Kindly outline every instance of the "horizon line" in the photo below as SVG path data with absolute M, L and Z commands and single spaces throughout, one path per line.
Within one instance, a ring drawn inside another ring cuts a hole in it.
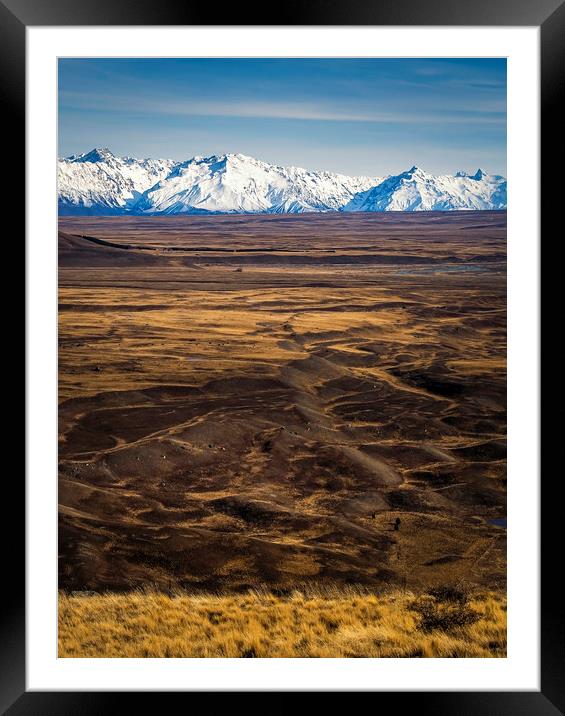
M 488 176 L 499 176 L 506 179 L 506 174 L 498 174 L 483 170 L 479 165 L 473 174 L 460 168 L 453 173 L 435 174 L 424 169 L 419 164 L 414 164 L 409 168 L 397 173 L 390 173 L 382 176 L 362 174 L 347 174 L 343 172 L 323 169 L 313 169 L 294 164 L 276 164 L 242 152 L 226 152 L 207 154 L 196 154 L 186 159 L 175 159 L 171 157 L 147 156 L 137 156 L 126 154 L 116 154 L 106 146 L 96 146 L 85 152 L 63 156 L 57 156 L 58 161 L 75 161 L 94 152 L 107 152 L 114 157 L 120 159 L 130 159 L 138 161 L 171 161 L 177 165 L 199 160 L 205 161 L 213 158 L 242 157 L 263 163 L 273 167 L 284 169 L 301 169 L 308 172 L 325 173 L 360 178 L 379 179 L 383 180 L 418 170 L 435 177 L 446 176 L 457 177 L 458 173 L 463 177 L 472 178 L 474 174 L 481 172 Z

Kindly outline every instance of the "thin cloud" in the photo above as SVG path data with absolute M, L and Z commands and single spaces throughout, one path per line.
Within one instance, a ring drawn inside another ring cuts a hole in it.
M 502 124 L 506 122 L 505 113 L 498 110 L 482 111 L 462 110 L 455 113 L 440 108 L 430 114 L 417 111 L 403 111 L 385 112 L 378 109 L 370 109 L 359 112 L 341 111 L 314 104 L 281 102 L 263 102 L 243 100 L 190 100 L 150 99 L 108 95 L 98 95 L 73 91 L 61 91 L 60 96 L 64 108 L 84 110 L 184 116 L 199 116 L 316 121 L 413 124 L 442 122 L 447 123 Z

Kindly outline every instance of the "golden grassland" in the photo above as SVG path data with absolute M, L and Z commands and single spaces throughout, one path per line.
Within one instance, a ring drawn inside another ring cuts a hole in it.
M 59 657 L 154 657 L 187 658 L 226 657 L 230 658 L 361 657 L 506 657 L 506 596 L 500 593 L 484 592 L 468 595 L 449 588 L 419 595 L 406 591 L 392 591 L 378 595 L 354 587 L 319 590 L 296 590 L 285 596 L 259 590 L 230 595 L 167 593 L 146 590 L 126 593 L 82 594 L 59 594 Z

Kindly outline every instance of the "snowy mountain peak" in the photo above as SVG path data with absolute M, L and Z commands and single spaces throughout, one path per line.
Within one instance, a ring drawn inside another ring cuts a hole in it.
M 105 148 L 95 148 L 86 153 L 68 159 L 78 162 L 90 162 L 94 163 L 107 161 L 116 157 L 109 149 L 104 147 Z
M 418 166 L 412 168 L 411 172 L 413 177 L 425 178 L 430 179 L 428 178 L 433 178 L 434 175 L 433 175 L 425 170 Z
M 129 157 L 117 157 L 106 148 L 96 148 L 86 153 L 60 160 L 58 164 L 58 179 L 59 213 L 68 215 L 79 214 L 121 214 L 130 212 L 145 191 L 169 174 L 175 163 L 170 160 L 137 159 Z
M 293 213 L 337 210 L 353 198 L 356 193 L 379 182 L 379 178 L 363 178 L 349 177 L 323 172 L 312 172 L 296 167 L 286 168 L 270 164 L 240 153 L 228 153 L 206 157 L 199 156 L 176 165 L 167 176 L 146 192 L 135 207 L 137 213 Z
M 240 153 L 194 157 L 182 162 L 159 159 L 139 159 L 115 156 L 108 148 L 96 148 L 86 153 L 60 160 L 58 172 L 59 210 L 61 214 L 137 214 L 220 213 L 289 213 L 343 211 L 404 211 L 506 208 L 506 182 L 503 177 L 488 175 L 479 169 L 472 177 L 460 171 L 454 176 L 433 176 L 415 165 L 405 172 L 382 179 L 378 177 L 352 177 L 325 171 L 313 171 L 294 166 L 288 167 L 277 166 Z
M 398 179 L 398 181 L 403 181 L 415 179 L 425 179 L 433 176 L 414 164 L 411 168 L 392 178 Z
M 471 177 L 464 172 L 459 172 L 454 176 L 449 175 L 433 176 L 415 166 L 406 172 L 388 178 L 379 185 L 359 194 L 341 210 L 346 211 L 440 211 L 473 209 L 478 210 L 489 210 L 506 208 L 506 182 L 503 177 L 488 176 L 480 169 Z

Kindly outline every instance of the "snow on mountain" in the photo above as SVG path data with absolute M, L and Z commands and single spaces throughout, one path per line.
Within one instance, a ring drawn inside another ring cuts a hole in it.
M 295 167 L 278 167 L 242 154 L 227 154 L 219 156 L 197 157 L 181 162 L 115 156 L 107 149 L 94 149 L 88 153 L 60 160 L 58 172 L 59 214 L 137 214 L 228 213 L 290 213 L 340 211 L 408 211 L 506 208 L 506 181 L 503 177 L 485 174 L 480 169 L 473 177 L 461 171 L 454 175 L 433 176 L 416 167 L 396 176 L 385 178 L 353 177 L 327 172 L 317 172 Z
M 175 163 L 171 160 L 136 159 L 129 157 L 116 157 L 107 149 L 94 149 L 88 153 L 60 160 L 58 164 L 59 214 L 124 214 L 133 207 L 143 193 L 164 177 L 168 175 Z
M 456 176 L 446 175 L 434 176 L 415 166 L 409 170 L 398 175 L 389 177 L 378 185 L 366 191 L 358 193 L 350 202 L 343 207 L 342 211 L 368 211 L 372 212 L 391 211 L 469 210 L 467 209 L 486 210 L 507 208 L 506 179 L 497 175 L 488 175 L 480 169 L 471 177 L 464 172 L 457 172 Z
M 233 213 L 294 213 L 336 210 L 352 199 L 356 193 L 375 185 L 379 179 L 349 177 L 328 172 L 314 172 L 295 167 L 285 168 L 272 165 L 241 154 L 228 154 L 220 156 L 197 157 L 177 165 L 166 178 L 147 191 L 136 207 L 137 212 L 156 213 L 193 213 L 210 212 Z

